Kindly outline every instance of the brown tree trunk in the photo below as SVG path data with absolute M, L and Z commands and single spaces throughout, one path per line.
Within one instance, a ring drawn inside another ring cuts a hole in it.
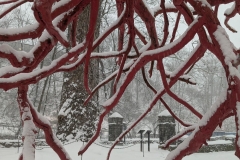
M 70 139 L 79 139 L 82 141 L 87 141 L 92 136 L 95 131 L 95 123 L 97 119 L 98 113 L 99 115 L 99 110 L 97 102 L 99 96 L 96 94 L 92 101 L 85 106 L 83 106 L 84 100 L 87 98 L 88 94 L 84 86 L 84 80 L 83 82 L 84 74 L 84 64 L 72 72 L 68 72 L 64 73 L 64 80 L 62 88 L 61 100 L 60 107 L 60 112 L 58 118 L 58 129 L 57 134 L 59 138 L 63 141 L 68 141 L 70 137 Z M 77 31 L 77 41 L 81 42 L 86 38 L 82 35 L 86 35 L 88 30 L 90 7 L 88 6 L 80 16 L 78 20 Z M 96 86 L 98 82 L 99 76 L 99 67 L 98 60 L 91 60 L 91 63 L 89 67 L 89 74 L 88 76 L 90 89 Z M 100 18 L 95 33 L 95 37 L 98 37 L 100 24 Z

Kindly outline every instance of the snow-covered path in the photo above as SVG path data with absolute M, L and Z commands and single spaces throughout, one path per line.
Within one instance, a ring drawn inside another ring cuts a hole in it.
M 170 152 L 163 150 L 157 148 L 157 144 L 151 144 L 151 150 L 150 152 L 146 151 L 144 153 L 144 158 L 142 152 L 140 152 L 140 146 L 141 145 L 137 144 L 133 146 L 128 148 L 122 149 L 114 149 L 111 155 L 110 159 L 113 160 L 164 160 L 167 155 Z M 238 158 L 234 156 L 234 152 L 232 151 L 230 152 L 226 152 L 204 153 L 197 153 L 190 156 L 184 158 L 184 160 L 238 160 Z M 93 144 L 85 154 L 83 155 L 82 160 L 105 160 L 107 156 L 108 148 L 106 148 Z M 58 156 L 49 148 L 47 148 L 40 150 L 36 150 L 36 160 L 59 160 Z M 17 160 L 19 156 L 19 153 L 17 153 L 17 148 L 0 148 L 0 160 Z M 70 155 L 73 160 L 79 160 L 82 158 L 76 155 L 78 151 L 81 146 L 81 142 L 76 142 L 65 146 L 66 150 L 68 151 Z M 147 150 L 147 146 L 145 143 L 145 150 Z

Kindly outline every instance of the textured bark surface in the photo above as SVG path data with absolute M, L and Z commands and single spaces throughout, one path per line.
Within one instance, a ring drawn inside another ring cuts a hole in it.
M 65 111 L 69 110 L 67 114 L 63 116 L 64 115 L 58 115 L 58 126 L 57 135 L 61 141 L 66 141 L 74 139 L 79 139 L 84 142 L 88 141 L 92 136 L 95 132 L 96 128 L 96 122 L 99 114 L 98 97 L 98 93 L 94 96 L 90 103 L 84 105 L 84 102 L 88 95 L 87 91 L 84 85 L 84 66 L 80 66 L 73 71 L 68 72 L 64 73 L 62 92 L 61 97 L 60 110 Z M 85 36 L 87 33 L 89 27 L 90 7 L 86 7 L 82 14 L 79 16 L 77 24 L 77 32 L 76 38 L 77 42 L 82 42 L 86 38 Z M 90 88 L 94 88 L 98 84 L 99 78 L 99 67 L 97 58 L 90 61 L 88 79 Z M 99 34 L 100 20 L 99 18 L 97 28 L 95 31 L 96 38 Z

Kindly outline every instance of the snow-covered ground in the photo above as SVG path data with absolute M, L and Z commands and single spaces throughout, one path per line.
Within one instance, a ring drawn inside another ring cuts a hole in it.
M 140 152 L 140 144 L 137 144 L 131 147 L 122 149 L 114 149 L 111 155 L 110 159 L 113 160 L 164 160 L 167 155 L 169 151 L 158 149 L 158 144 L 154 143 L 156 144 L 151 144 L 151 150 L 149 153 L 147 150 L 147 144 L 145 144 L 145 148 L 144 157 L 142 152 Z M 234 152 L 232 151 L 230 152 L 225 152 L 203 153 L 196 153 L 192 155 L 185 157 L 184 160 L 238 160 L 238 158 L 234 156 Z M 84 155 L 83 154 L 82 160 L 105 160 L 107 156 L 108 148 L 105 148 L 95 144 L 94 143 Z M 41 150 L 37 149 L 36 152 L 36 160 L 59 160 L 58 156 L 49 148 L 45 148 Z M 17 153 L 18 149 L 16 148 L 0 148 L 0 159 L 3 160 L 17 160 L 19 156 L 19 153 Z M 79 149 L 82 145 L 81 142 L 76 142 L 68 145 L 65 145 L 66 150 L 68 151 L 70 155 L 73 160 L 79 160 L 82 158 L 76 155 Z M 118 146 L 115 148 L 122 148 L 122 146 Z

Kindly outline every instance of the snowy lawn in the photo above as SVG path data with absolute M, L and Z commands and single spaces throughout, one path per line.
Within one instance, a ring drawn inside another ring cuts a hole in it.
M 114 149 L 111 155 L 110 159 L 113 160 L 164 160 L 167 155 L 169 151 L 158 149 L 158 144 L 154 143 L 156 144 L 151 144 L 151 150 L 149 153 L 147 150 L 147 144 L 145 144 L 145 148 L 144 157 L 142 152 L 140 152 L 140 144 L 137 144 L 131 147 L 123 149 Z M 238 160 L 238 158 L 234 156 L 234 151 L 229 151 L 231 152 L 226 152 L 204 153 L 198 153 L 185 157 L 184 160 Z M 93 144 L 85 154 L 83 155 L 82 160 L 105 160 L 107 156 L 108 148 L 106 148 Z M 36 160 L 59 160 L 58 156 L 49 148 L 45 148 L 41 150 L 37 149 L 36 152 Z M 17 153 L 17 148 L 0 148 L 0 159 L 3 160 L 17 160 L 19 156 L 19 153 Z M 68 151 L 70 155 L 73 160 L 79 160 L 82 158 L 76 155 L 78 151 L 81 146 L 81 142 L 76 142 L 65 146 L 66 150 Z M 124 146 L 117 146 L 117 148 L 121 148 Z M 20 150 L 21 152 L 21 147 Z

